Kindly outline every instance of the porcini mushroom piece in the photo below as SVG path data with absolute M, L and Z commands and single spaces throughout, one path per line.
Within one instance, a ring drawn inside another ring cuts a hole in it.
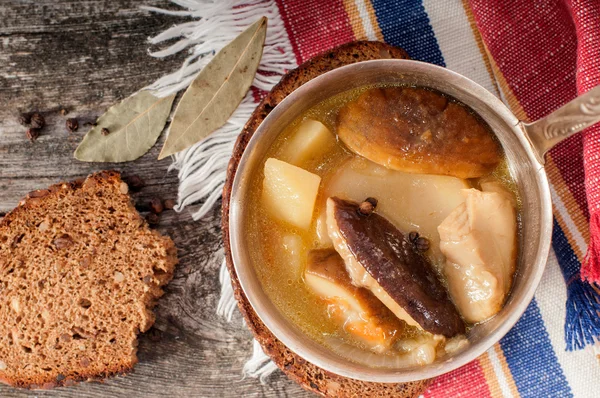
M 356 153 L 372 161 L 388 168 L 407 172 L 448 175 L 464 178 L 477 178 L 489 173 L 499 162 L 501 158 L 500 146 L 493 137 L 492 133 L 465 107 L 436 92 L 419 88 L 397 87 L 368 89 L 355 100 L 350 102 L 339 111 L 337 122 L 337 133 L 342 142 Z
M 382 216 L 374 212 L 367 216 L 360 215 L 358 203 L 332 197 L 327 200 L 327 219 L 328 231 L 335 248 L 344 260 L 347 270 L 354 285 L 367 288 L 397 316 L 412 325 L 417 325 L 424 330 L 433 334 L 451 337 L 465 332 L 465 327 L 456 309 L 450 300 L 447 293 L 435 274 L 433 268 L 426 258 L 416 251 L 415 247 L 398 229 Z
M 382 352 L 389 349 L 404 328 L 403 323 L 367 289 L 357 287 L 353 285 L 345 267 L 343 260 L 334 249 L 318 249 L 309 252 L 305 277 L 306 284 L 319 296 L 328 302 L 329 315 L 341 324 L 347 332 L 354 336 L 377 352 Z

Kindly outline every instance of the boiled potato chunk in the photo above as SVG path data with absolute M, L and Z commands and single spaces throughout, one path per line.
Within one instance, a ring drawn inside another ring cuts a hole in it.
M 265 163 L 264 172 L 263 195 L 264 206 L 271 214 L 275 218 L 302 229 L 306 230 L 310 227 L 315 203 L 320 183 L 320 177 L 303 169 L 274 158 L 269 158 Z
M 281 155 L 282 159 L 296 166 L 302 166 L 322 157 L 327 153 L 332 150 L 336 143 L 335 135 L 322 123 L 318 121 L 310 119 L 306 119 L 300 125 L 298 129 L 287 141 Z
M 375 197 L 378 201 L 377 212 L 389 220 L 401 231 L 405 233 L 416 231 L 430 240 L 431 245 L 428 254 L 434 266 L 440 269 L 444 261 L 444 257 L 439 248 L 440 241 L 437 227 L 457 206 L 465 201 L 462 190 L 470 187 L 466 181 L 455 177 L 437 175 L 411 174 L 399 171 L 387 169 L 365 159 L 355 158 L 343 164 L 325 185 L 323 204 L 319 202 L 317 217 L 321 217 L 325 209 L 325 199 L 333 196 L 361 203 L 366 197 Z M 321 240 L 320 244 L 324 247 L 330 244 L 326 238 Z

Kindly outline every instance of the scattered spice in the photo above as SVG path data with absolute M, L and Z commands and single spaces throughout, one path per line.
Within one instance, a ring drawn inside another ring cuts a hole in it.
M 261 60 L 267 29 L 267 17 L 262 17 L 243 32 L 235 39 L 214 56 L 210 62 L 198 75 L 185 92 L 177 106 L 170 126 L 168 136 L 159 155 L 159 160 L 189 147 L 211 134 L 216 128 L 225 124 L 244 97 L 251 85 Z M 245 71 L 234 78 L 230 78 L 236 70 Z M 205 123 L 208 118 L 211 123 Z
M 416 247 L 418 251 L 424 252 L 428 251 L 430 247 L 430 243 L 428 239 L 423 237 L 419 237 L 416 241 Z
M 359 207 L 358 211 L 360 215 L 367 216 L 371 214 L 374 210 L 376 207 L 378 202 L 376 198 L 369 197 L 359 205 Z
M 31 116 L 28 114 L 23 113 L 23 114 L 20 115 L 18 119 L 19 123 L 24 126 L 29 126 L 29 125 L 31 122 Z
M 69 132 L 73 132 L 77 131 L 79 126 L 78 121 L 76 118 L 70 118 L 66 120 L 66 127 Z
M 127 183 L 132 191 L 138 191 L 144 187 L 145 183 L 142 178 L 137 175 L 132 175 L 126 178 L 125 178 Z
M 26 132 L 26 136 L 28 140 L 32 142 L 36 141 L 40 134 L 40 129 L 38 128 L 29 128 Z
M 63 117 L 64 116 L 69 112 L 65 109 L 63 107 L 60 111 L 60 113 Z
M 108 128 L 103 128 L 101 129 L 101 133 L 104 137 L 105 136 L 109 135 L 110 131 L 109 132 Z
M 161 200 L 158 198 L 154 198 L 150 200 L 149 205 L 151 212 L 155 213 L 156 214 L 160 214 L 164 209 L 164 207 Z
M 39 129 L 43 128 L 45 125 L 45 120 L 43 116 L 41 114 L 37 113 L 33 113 L 31 116 L 31 122 L 30 120 L 31 126 L 32 128 Z
M 419 233 L 415 231 L 411 231 L 408 236 L 409 241 L 413 244 L 418 251 L 420 251 L 425 252 L 429 250 L 430 246 L 430 242 L 427 238 L 423 237 L 421 237 Z
M 149 225 L 157 225 L 159 222 L 159 216 L 155 213 L 150 212 L 146 217 L 146 221 L 147 221 Z
M 168 210 L 172 210 L 174 207 L 176 203 L 175 204 L 175 200 L 171 199 L 168 199 L 164 201 L 164 208 Z
M 417 240 L 419 237 L 420 236 L 418 232 L 414 231 L 411 231 L 409 234 L 409 241 L 414 244 L 416 244 Z

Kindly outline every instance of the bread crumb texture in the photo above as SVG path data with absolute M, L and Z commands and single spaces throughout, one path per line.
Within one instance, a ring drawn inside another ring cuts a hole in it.
M 137 361 L 137 333 L 147 331 L 154 322 L 152 308 L 163 293 L 161 287 L 171 279 L 177 262 L 176 249 L 171 239 L 150 230 L 133 206 L 118 172 L 102 171 L 83 180 L 55 185 L 47 189 L 32 192 L 0 222 L 0 381 L 19 387 L 44 388 L 73 384 L 77 381 L 100 379 L 130 371 Z

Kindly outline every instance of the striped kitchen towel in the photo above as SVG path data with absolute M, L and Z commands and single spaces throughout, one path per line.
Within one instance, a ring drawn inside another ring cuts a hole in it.
M 153 39 L 154 44 L 177 37 L 181 40 L 154 56 L 165 56 L 191 46 L 190 56 L 181 70 L 160 80 L 151 87 L 167 94 L 183 87 L 219 49 L 261 15 L 270 17 L 265 53 L 256 86 L 229 123 L 207 140 L 176 156 L 174 167 L 180 170 L 179 209 L 188 206 L 194 210 L 194 216 L 199 219 L 218 198 L 223 184 L 225 168 L 237 134 L 264 90 L 268 90 L 285 71 L 332 47 L 354 40 L 379 40 L 404 48 L 412 58 L 444 66 L 471 78 L 505 101 L 521 120 L 536 120 L 577 96 L 576 75 L 578 37 L 572 15 L 585 26 L 586 9 L 598 11 L 599 0 L 579 1 L 571 0 L 398 0 L 250 0 L 241 2 L 213 0 L 172 0 L 184 8 L 180 11 L 150 10 L 198 18 L 175 27 Z M 576 135 L 562 143 L 548 154 L 546 168 L 550 179 L 554 211 L 553 247 L 545 274 L 533 301 L 515 327 L 495 346 L 475 361 L 435 380 L 424 397 L 600 397 L 600 366 L 589 343 L 600 329 L 593 304 L 598 305 L 596 289 L 580 280 L 580 266 L 585 258 L 590 232 L 584 177 L 582 136 Z M 235 305 L 226 271 L 220 275 L 224 286 L 219 311 L 231 317 Z M 254 355 L 251 368 L 262 362 L 261 356 Z M 263 368 L 273 372 L 273 365 Z

